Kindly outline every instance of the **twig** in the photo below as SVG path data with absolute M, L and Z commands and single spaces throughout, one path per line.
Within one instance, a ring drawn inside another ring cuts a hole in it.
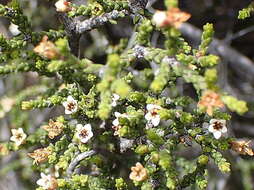
M 220 40 L 216 39 L 214 39 L 210 46 L 211 47 L 209 51 L 214 52 L 213 50 L 215 50 L 219 52 L 220 56 L 224 59 L 229 61 L 229 64 L 233 70 L 241 76 L 246 77 L 246 79 L 250 81 L 250 82 L 254 82 L 254 77 L 253 79 L 254 73 L 254 65 L 253 61 L 233 48 L 227 45 Z M 186 36 L 192 40 L 197 42 L 201 39 L 202 31 L 191 24 L 185 23 L 183 24 L 182 24 L 180 29 L 183 35 Z
M 80 162 L 81 161 L 86 158 L 92 156 L 96 154 L 97 152 L 93 150 L 85 152 L 84 152 L 77 155 L 71 162 L 66 172 L 68 177 L 70 177 L 73 172 L 75 168 Z
M 225 40 L 226 42 L 234 40 L 247 34 L 254 31 L 254 26 L 253 26 L 246 28 L 235 33 L 229 36 L 230 37 Z
M 120 11 L 114 10 L 112 12 L 103 14 L 103 15 L 91 18 L 84 21 L 78 23 L 76 27 L 76 32 L 80 34 L 98 27 L 103 25 L 111 20 L 114 20 L 125 16 L 129 14 L 129 11 L 125 10 Z

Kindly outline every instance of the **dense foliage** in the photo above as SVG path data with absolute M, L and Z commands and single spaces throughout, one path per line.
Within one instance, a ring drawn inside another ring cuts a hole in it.
M 112 190 L 137 189 L 148 190 L 183 189 L 189 187 L 200 189 L 206 189 L 208 181 L 208 163 L 213 161 L 222 173 L 230 172 L 231 165 L 224 153 L 231 149 L 240 154 L 253 156 L 254 152 L 249 146 L 249 142 L 231 137 L 228 133 L 227 123 L 231 118 L 227 110 L 243 115 L 248 109 L 246 103 L 223 91 L 218 84 L 216 65 L 221 61 L 218 56 L 208 53 L 208 48 L 212 41 L 214 32 L 213 24 L 204 24 L 200 45 L 196 48 L 191 47 L 181 35 L 179 28 L 191 15 L 179 9 L 177 0 L 165 0 L 165 10 L 153 11 L 145 9 L 147 0 L 92 0 L 77 4 L 63 0 L 52 3 L 61 25 L 47 31 L 34 30 L 20 3 L 14 0 L 7 5 L 0 4 L 0 16 L 8 18 L 13 25 L 14 38 L 9 39 L 0 34 L 0 74 L 4 76 L 16 74 L 15 83 L 18 87 L 20 73 L 27 73 L 27 89 L 14 89 L 10 94 L 1 99 L 1 117 L 9 116 L 11 121 L 10 139 L 0 144 L 0 156 L 16 153 L 16 160 L 4 170 L 23 168 L 22 178 L 30 188 L 37 184 L 37 190 L 70 189 Z M 110 28 L 121 22 L 131 22 L 133 33 L 129 39 L 123 38 L 114 42 L 106 39 L 111 34 L 106 34 L 102 27 L 108 23 Z M 93 46 L 82 49 L 80 44 L 84 35 L 91 35 L 94 39 Z M 185 151 L 190 147 L 195 147 L 197 153 L 194 159 L 188 160 Z M 35 118 L 29 118 L 28 110 L 38 110 L 44 110 L 46 117 L 39 116 L 42 112 L 33 111 L 32 116 L 41 121 L 38 127 L 34 122 Z M 155 45 L 152 37 L 155 32 L 162 35 L 163 44 L 159 46 Z M 253 5 L 239 13 L 239 18 L 247 18 L 253 10 Z M 193 91 L 183 93 L 180 83 L 188 84 Z M 31 180 L 33 172 L 41 173 L 41 178 Z

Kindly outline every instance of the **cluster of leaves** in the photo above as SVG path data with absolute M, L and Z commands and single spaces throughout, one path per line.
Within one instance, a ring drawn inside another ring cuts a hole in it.
M 214 31 L 212 24 L 205 24 L 200 46 L 193 50 L 182 37 L 178 30 L 172 22 L 167 26 L 159 27 L 152 20 L 151 15 L 144 12 L 134 12 L 128 1 L 102 0 L 90 1 L 87 5 L 72 5 L 72 9 L 66 14 L 67 18 L 75 18 L 80 15 L 88 17 L 97 18 L 115 11 L 127 11 L 127 14 L 119 14 L 118 18 L 132 16 L 135 24 L 134 40 L 121 39 L 118 45 L 110 45 L 105 53 L 107 57 L 105 63 L 96 63 L 86 58 L 79 58 L 73 54 L 69 44 L 70 37 L 68 32 L 61 30 L 54 30 L 38 32 L 32 31 L 31 25 L 17 1 L 13 1 L 8 6 L 0 5 L 0 15 L 9 19 L 13 23 L 17 25 L 21 33 L 10 40 L 1 35 L 0 75 L 4 75 L 21 72 L 36 72 L 41 78 L 40 84 L 26 89 L 11 97 L 13 110 L 5 109 L 6 104 L 1 102 L 3 115 L 8 112 L 17 112 L 20 107 L 24 110 L 40 109 L 64 106 L 66 114 L 51 119 L 48 123 L 32 132 L 28 129 L 33 127 L 28 122 L 28 118 L 21 114 L 12 119 L 15 128 L 21 128 L 25 131 L 18 131 L 30 135 L 20 137 L 23 143 L 17 144 L 18 138 L 8 142 L 1 142 L 1 154 L 7 154 L 11 151 L 37 149 L 32 153 L 20 156 L 24 158 L 29 156 L 35 159 L 33 170 L 51 175 L 48 180 L 55 180 L 52 187 L 43 187 L 43 181 L 39 181 L 39 189 L 54 189 L 54 185 L 59 189 L 80 189 L 84 188 L 93 190 L 112 189 L 122 190 L 127 189 L 140 189 L 144 190 L 161 189 L 180 189 L 194 185 L 201 189 L 205 189 L 207 184 L 207 168 L 209 160 L 213 160 L 222 172 L 230 172 L 230 164 L 221 152 L 230 149 L 234 140 L 229 137 L 214 138 L 213 133 L 209 133 L 207 125 L 213 126 L 212 120 L 229 120 L 230 116 L 221 109 L 225 105 L 232 111 L 242 114 L 247 111 L 246 103 L 235 98 L 223 92 L 217 85 L 217 73 L 215 67 L 219 61 L 219 57 L 207 53 L 208 47 L 212 40 Z M 176 84 L 180 78 L 195 88 L 197 99 L 191 98 L 188 94 L 182 95 Z M 182 153 L 187 145 L 199 148 L 199 155 L 191 161 L 185 159 Z M 151 35 L 156 31 L 164 35 L 165 41 L 163 48 L 153 47 L 151 41 Z M 166 1 L 165 5 L 169 11 L 177 8 L 177 1 Z M 77 129 L 78 124 L 91 126 L 85 134 Z M 111 23 L 117 23 L 116 18 L 107 20 Z M 79 155 L 89 155 L 80 160 Z M 141 64 L 141 69 L 136 69 L 137 64 Z M 88 133 L 90 138 L 81 138 Z M 19 132 L 14 130 L 13 135 Z
M 239 11 L 238 19 L 245 19 L 251 16 L 251 14 L 254 10 L 254 3 L 251 3 L 248 7 L 243 9 Z

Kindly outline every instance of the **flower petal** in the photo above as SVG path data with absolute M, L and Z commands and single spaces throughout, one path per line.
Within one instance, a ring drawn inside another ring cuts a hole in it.
M 117 102 L 116 101 L 112 101 L 111 105 L 112 107 L 116 107 L 117 106 Z
M 76 100 L 71 96 L 68 96 L 67 99 L 68 102 L 72 102 Z
M 215 131 L 213 134 L 216 139 L 219 139 L 221 137 L 222 133 L 219 131 Z
M 45 184 L 45 180 L 41 178 L 42 179 L 37 180 L 37 182 L 36 183 L 40 186 L 44 186 Z
M 149 121 L 153 119 L 153 117 L 151 113 L 149 111 L 146 115 L 145 113 L 145 119 Z
M 67 101 L 66 101 L 61 104 L 65 107 L 67 107 L 68 103 Z
M 92 129 L 91 124 L 86 124 L 84 127 L 84 129 L 88 130 L 86 131 L 91 131 L 91 127 Z
M 20 133 L 24 133 L 23 128 L 18 128 L 18 132 Z
M 11 133 L 14 135 L 17 134 L 17 130 L 15 129 L 11 129 Z
M 81 124 L 77 124 L 76 127 L 76 131 L 81 131 L 83 129 L 83 125 Z
M 113 120 L 112 124 L 115 126 L 119 126 L 119 121 L 120 120 L 116 119 L 114 120 Z
M 147 104 L 146 109 L 149 111 L 155 108 L 155 105 L 153 104 Z
M 115 100 L 115 101 L 120 99 L 120 96 L 119 95 L 114 93 L 113 96 L 113 100 Z
M 16 140 L 17 140 L 15 136 L 11 136 L 10 139 L 12 141 L 16 142 Z
M 218 121 L 217 119 L 211 119 L 209 123 L 212 124 Z
M 117 117 L 117 118 L 121 116 L 122 114 L 118 112 L 114 112 L 115 117 Z
M 227 127 L 225 126 L 223 126 L 221 130 L 222 133 L 226 133 L 227 131 Z
M 65 114 L 69 114 L 68 115 L 73 113 L 74 112 L 67 110 L 69 109 L 65 109 Z
M 158 126 L 160 122 L 160 118 L 158 114 L 156 117 L 155 117 L 151 120 L 153 125 L 156 126 Z
M 214 128 L 214 125 L 212 123 L 210 126 L 209 124 L 208 131 L 212 133 L 216 131 Z

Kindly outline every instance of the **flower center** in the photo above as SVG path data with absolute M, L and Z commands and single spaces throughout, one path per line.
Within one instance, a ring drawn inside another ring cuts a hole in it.
M 153 110 L 152 110 L 151 114 L 152 116 L 156 116 L 158 114 L 156 109 L 155 109 Z
M 85 130 L 80 131 L 80 132 L 79 136 L 83 138 L 86 138 L 88 135 L 88 131 L 84 129 Z
M 74 109 L 76 104 L 72 102 L 70 103 L 68 103 L 67 108 L 69 111 L 73 110 Z
M 22 134 L 17 134 L 16 137 L 17 140 L 21 140 L 22 138 Z
M 70 3 L 66 1 L 63 3 L 65 6 L 69 6 Z
M 216 130 L 221 130 L 223 127 L 221 123 L 220 122 L 216 122 L 213 124 L 213 128 Z

